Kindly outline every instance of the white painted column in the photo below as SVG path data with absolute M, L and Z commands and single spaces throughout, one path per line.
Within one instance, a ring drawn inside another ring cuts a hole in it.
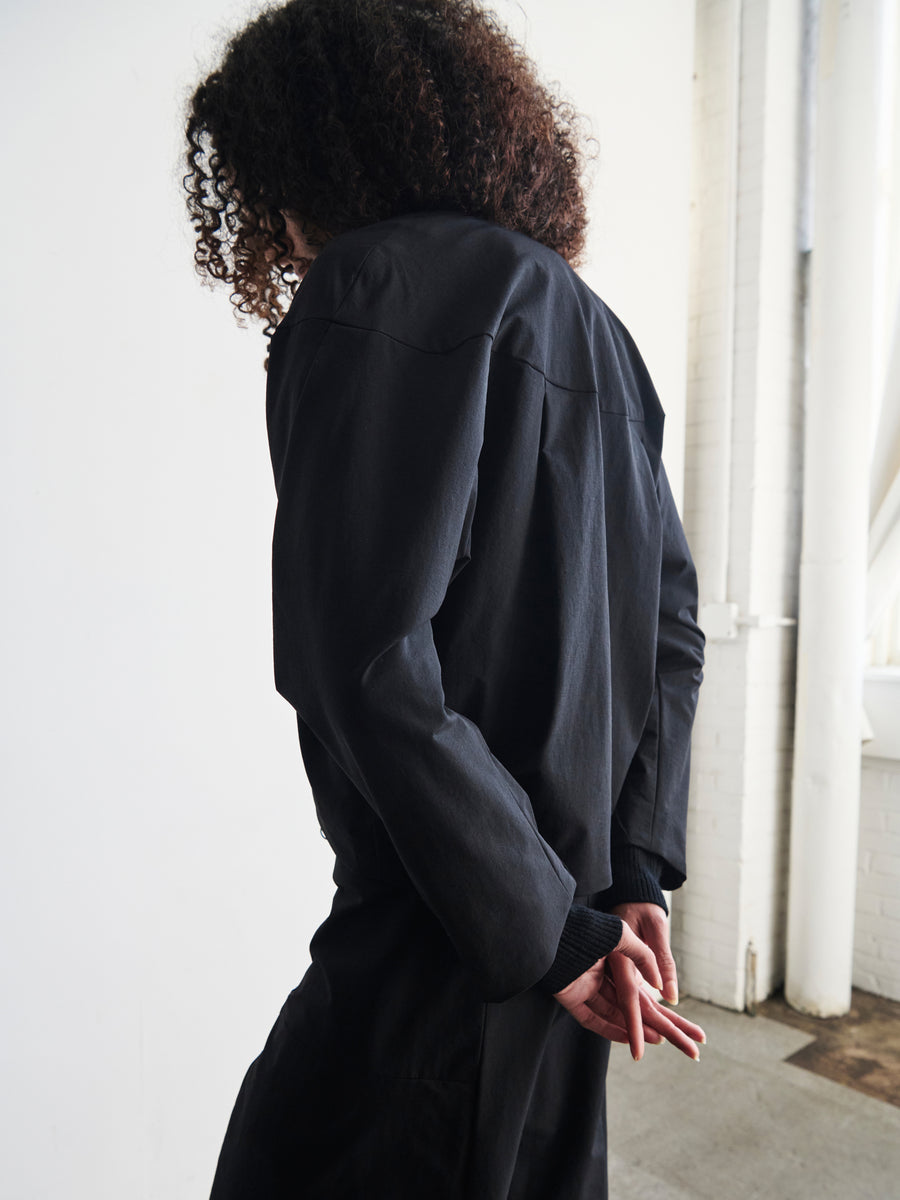
M 845 1014 L 850 1007 L 860 788 L 860 743 L 867 560 L 870 429 L 874 381 L 873 363 L 875 178 L 879 41 L 886 0 L 822 0 L 816 86 L 815 181 L 804 461 L 804 484 L 791 845 L 786 996 L 792 1007 L 821 1016 Z
M 684 520 L 700 581 L 700 623 L 707 634 L 707 661 L 693 737 L 687 883 L 673 897 L 672 939 L 684 992 L 737 1010 L 769 993 L 784 980 L 786 910 L 785 881 L 791 773 L 789 748 L 793 719 L 795 628 L 784 623 L 796 617 L 800 546 L 801 410 L 799 323 L 801 284 L 797 247 L 803 11 L 800 4 L 771 0 L 698 0 L 696 29 L 687 459 Z M 748 943 L 756 950 L 755 984 L 747 978 Z

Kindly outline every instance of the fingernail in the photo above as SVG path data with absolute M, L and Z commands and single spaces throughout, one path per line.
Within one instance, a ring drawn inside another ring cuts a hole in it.
M 705 1034 L 706 1033 L 701 1033 L 699 1040 L 702 1044 L 706 1044 L 707 1042 L 707 1038 Z
M 693 1058 L 695 1062 L 699 1062 L 700 1060 L 700 1056 L 699 1051 L 695 1051 L 697 1052 L 693 1055 Z

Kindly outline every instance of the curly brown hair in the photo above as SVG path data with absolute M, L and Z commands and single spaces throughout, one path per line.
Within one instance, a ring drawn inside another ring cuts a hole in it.
M 577 266 L 584 244 L 587 219 L 581 173 L 586 153 L 578 113 L 539 82 L 534 65 L 493 15 L 471 0 L 293 0 L 264 12 L 228 41 L 221 64 L 193 93 L 187 121 L 187 205 L 195 232 L 195 266 L 202 277 L 230 284 L 236 310 L 262 319 L 270 337 L 312 259 L 286 264 L 291 249 L 283 213 L 296 218 L 309 246 L 319 247 L 340 233 L 406 212 L 449 209 L 477 215 L 533 237 Z

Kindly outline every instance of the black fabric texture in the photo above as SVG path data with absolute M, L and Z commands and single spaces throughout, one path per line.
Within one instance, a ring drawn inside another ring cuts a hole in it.
M 569 911 L 563 930 L 554 963 L 537 985 L 545 991 L 555 993 L 580 976 L 600 958 L 604 957 L 616 947 L 622 936 L 622 921 L 619 917 L 581 905 L 574 904 Z
M 411 887 L 387 887 L 352 873 L 339 861 L 334 909 L 312 939 L 312 965 L 285 1001 L 262 1050 L 245 1073 L 222 1144 L 210 1200 L 527 1200 L 603 1200 L 607 1195 L 605 1080 L 610 1043 L 579 1025 L 552 997 L 533 987 L 502 1003 L 484 1002 L 434 918 Z
M 634 846 L 620 846 L 613 849 L 612 855 L 613 883 L 611 887 L 600 893 L 599 900 L 601 909 L 608 910 L 619 904 L 631 901 L 653 903 L 659 906 L 668 914 L 668 909 L 660 882 L 665 870 L 665 863 L 657 856 Z

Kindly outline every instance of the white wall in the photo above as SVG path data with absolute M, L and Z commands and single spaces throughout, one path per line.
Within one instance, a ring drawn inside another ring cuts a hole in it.
M 162 0 L 154 4 L 37 0 L 5 10 L 0 85 L 4 90 L 3 335 L 4 640 L 2 890 L 4 987 L 2 991 L 2 1200 L 192 1200 L 207 1194 L 219 1145 L 240 1079 L 307 963 L 307 940 L 331 903 L 330 851 L 319 837 L 297 750 L 292 713 L 274 692 L 271 668 L 269 541 L 274 498 L 265 440 L 261 335 L 236 329 L 225 296 L 210 296 L 194 278 L 178 186 L 181 108 L 186 92 L 214 54 L 214 32 L 236 26 L 250 6 L 213 0 Z M 533 51 L 590 115 L 605 152 L 594 193 L 598 216 L 591 282 L 633 329 L 670 414 L 668 459 L 677 458 L 683 377 L 692 2 L 650 0 L 634 3 L 525 0 Z M 499 9 L 516 26 L 520 10 L 505 2 Z
M 853 986 L 900 1001 L 900 762 L 894 759 L 867 757 L 863 759 L 860 804 L 860 824 L 853 971 Z
M 587 118 L 600 149 L 589 173 L 591 220 L 587 261 L 579 273 L 629 327 L 645 359 L 666 413 L 665 460 L 676 498 L 681 501 L 684 464 L 685 381 L 687 370 L 687 292 L 694 0 L 520 0 L 498 0 L 492 6 L 540 65 L 544 79 L 560 81 L 562 91 Z
M 282 996 L 305 970 L 307 940 L 326 903 L 330 862 L 306 803 L 291 714 L 272 689 L 268 563 L 273 491 L 264 433 L 260 338 L 234 329 L 226 298 L 212 299 L 195 280 L 177 186 L 180 104 L 224 8 L 211 0 L 153 5 L 60 2 L 18 6 L 3 68 L 7 185 L 4 193 L 5 527 L 3 912 L 5 916 L 3 1008 L 3 1197 L 183 1197 L 203 1195 L 242 1064 L 249 1061 Z
M 801 379 L 799 252 L 797 248 L 801 5 L 764 0 L 699 0 L 697 13 L 693 202 L 684 522 L 699 576 L 702 627 L 705 603 L 737 604 L 741 622 L 734 640 L 709 639 L 693 740 L 691 801 L 688 818 L 688 881 L 673 899 L 672 936 L 685 992 L 735 1009 L 744 1007 L 746 951 L 751 940 L 757 954 L 757 980 L 760 999 L 782 980 L 784 965 L 785 884 L 793 722 L 795 628 L 771 622 L 796 617 L 799 542 Z

